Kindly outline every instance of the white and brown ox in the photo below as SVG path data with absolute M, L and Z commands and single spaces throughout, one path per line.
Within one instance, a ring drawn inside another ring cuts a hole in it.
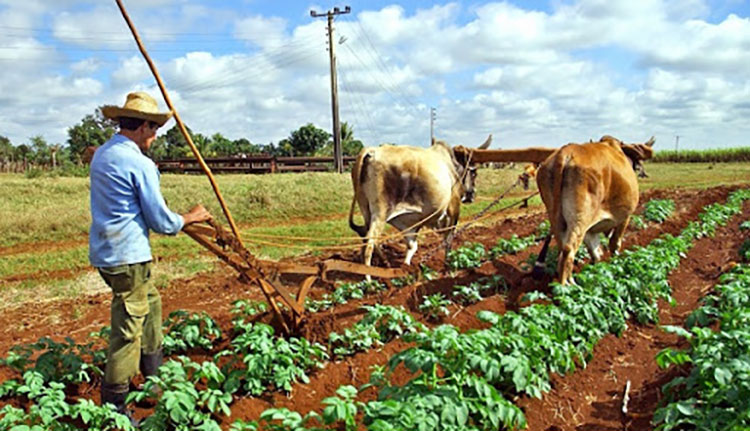
M 575 253 L 583 241 L 595 263 L 601 258 L 600 232 L 609 236 L 609 251 L 614 254 L 619 251 L 621 240 L 630 218 L 638 204 L 639 192 L 636 172 L 642 169 L 641 162 L 653 156 L 653 137 L 644 144 L 625 144 L 607 134 L 597 142 L 565 145 L 556 151 L 541 164 L 536 175 L 538 188 L 547 210 L 551 226 L 551 234 L 555 237 L 559 251 L 557 268 L 559 280 L 563 285 L 572 282 L 572 272 Z M 548 236 L 535 267 L 535 275 L 539 275 L 539 268 L 543 265 L 550 240 Z
M 470 159 L 470 152 L 465 149 L 457 155 L 444 141 L 434 141 L 429 148 L 388 145 L 365 148 L 360 152 L 352 169 L 352 178 L 354 193 L 349 215 L 349 226 L 366 240 L 363 256 L 364 264 L 371 265 L 373 251 L 377 248 L 377 242 L 387 222 L 402 232 L 408 248 L 403 262 L 409 266 L 417 248 L 417 232 L 424 227 L 445 229 L 446 235 L 450 235 L 458 220 L 461 202 L 472 202 L 475 195 L 474 184 L 477 172 Z M 356 202 L 364 218 L 364 225 L 355 225 L 353 218 Z M 491 136 L 478 148 L 485 149 L 491 144 Z

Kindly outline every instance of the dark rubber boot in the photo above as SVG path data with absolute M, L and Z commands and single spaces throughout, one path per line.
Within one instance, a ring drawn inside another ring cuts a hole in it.
M 140 370 L 145 379 L 146 377 L 158 375 L 158 368 L 162 365 L 163 361 L 163 352 L 161 348 L 154 353 L 148 354 L 141 352 L 140 366 Z
M 147 354 L 141 351 L 140 370 L 145 380 L 150 376 L 157 376 L 159 367 L 163 364 L 163 351 L 160 347 L 155 353 Z M 152 390 L 153 394 L 157 399 L 161 397 L 162 391 L 159 386 L 152 386 Z M 143 389 L 143 384 L 138 387 L 139 391 Z
M 126 400 L 129 390 L 129 384 L 113 384 L 103 383 L 101 389 L 101 404 L 104 405 L 108 403 L 114 405 L 117 412 L 126 416 L 130 420 L 132 427 L 139 428 L 139 422 L 134 418 L 132 416 L 131 412 L 127 409 Z

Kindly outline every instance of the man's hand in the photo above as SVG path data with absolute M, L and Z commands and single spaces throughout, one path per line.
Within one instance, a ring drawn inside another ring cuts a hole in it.
M 182 215 L 184 222 L 184 226 L 199 222 L 203 222 L 211 219 L 212 217 L 210 213 L 200 204 L 195 206 L 188 212 Z

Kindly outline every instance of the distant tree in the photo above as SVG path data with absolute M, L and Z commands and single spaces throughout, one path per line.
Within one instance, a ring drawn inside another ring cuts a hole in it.
M 279 156 L 288 156 L 303 155 L 301 154 L 295 154 L 295 150 L 290 139 L 285 138 L 279 141 L 276 147 L 274 155 Z
M 157 161 L 167 159 L 167 150 L 166 135 L 161 135 L 156 138 L 149 149 L 147 154 L 152 160 Z
M 274 143 L 270 142 L 268 144 L 264 145 L 260 145 L 259 149 L 262 154 L 266 154 L 270 155 L 275 156 L 281 155 L 278 148 Z
M 193 137 L 193 142 L 203 158 L 216 156 L 215 153 L 211 147 L 211 139 L 197 132 Z M 188 147 L 188 153 L 187 157 L 194 157 L 192 150 Z
M 101 110 L 97 108 L 93 115 L 90 114 L 85 116 L 80 123 L 68 129 L 68 137 L 67 142 L 70 157 L 72 162 L 80 162 L 81 158 L 87 146 L 98 147 L 108 140 L 114 134 L 117 124 L 112 120 L 106 118 L 101 114 Z
M 248 139 L 244 138 L 236 139 L 232 143 L 235 152 L 231 155 L 244 155 L 257 154 L 262 152 L 260 147 L 251 143 Z
M 228 157 L 237 153 L 234 147 L 233 141 L 232 141 L 225 137 L 220 133 L 216 133 L 210 137 L 210 145 L 212 152 L 221 157 Z
M 14 155 L 15 160 L 27 162 L 29 159 L 30 154 L 32 154 L 31 148 L 25 144 L 21 144 L 15 148 Z
M 344 156 L 357 156 L 361 152 L 364 147 L 361 141 L 357 140 L 353 140 L 351 141 L 342 141 L 342 152 Z
M 6 163 L 14 160 L 15 149 L 10 140 L 10 139 L 4 136 L 0 136 L 0 162 Z
M 165 138 L 166 149 L 167 157 L 172 159 L 177 158 L 184 158 L 192 155 L 192 152 L 177 124 L 176 124 L 167 131 Z M 195 137 L 190 128 L 186 126 L 187 131 L 194 143 L 195 141 Z
M 342 154 L 346 156 L 356 156 L 364 147 L 361 141 L 354 138 L 353 129 L 346 121 L 341 124 L 341 138 Z M 316 154 L 323 156 L 333 156 L 333 141 L 331 140 Z
M 41 135 L 37 135 L 30 138 L 30 152 L 29 159 L 35 163 L 40 164 L 44 164 L 51 163 L 51 150 L 45 139 Z
M 308 124 L 291 133 L 289 138 L 279 143 L 279 146 L 282 147 L 282 142 L 287 143 L 291 147 L 292 155 L 297 156 L 314 155 L 320 148 L 324 147 L 330 138 L 330 134 L 323 130 L 316 127 L 311 123 Z
M 354 156 L 358 155 L 359 153 L 364 147 L 363 143 L 361 141 L 354 138 L 354 130 L 347 122 L 343 122 L 341 126 L 341 139 L 342 151 L 343 155 Z

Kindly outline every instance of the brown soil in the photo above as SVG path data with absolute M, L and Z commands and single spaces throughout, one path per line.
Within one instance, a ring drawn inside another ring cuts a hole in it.
M 662 332 L 656 326 L 631 324 L 621 337 L 609 336 L 600 341 L 587 368 L 566 376 L 552 376 L 552 390 L 540 399 L 521 398 L 517 400 L 526 413 L 531 431 L 576 430 L 650 430 L 650 419 L 660 399 L 660 386 L 681 371 L 659 370 L 652 358 L 664 347 L 680 345 L 676 337 Z M 298 332 L 310 340 L 325 343 L 330 332 L 343 330 L 362 317 L 361 305 L 378 303 L 403 306 L 424 323 L 430 325 L 416 309 L 423 295 L 439 292 L 449 293 L 453 285 L 469 283 L 489 274 L 501 274 L 508 283 L 509 291 L 493 293 L 478 304 L 463 308 L 453 305 L 450 316 L 440 322 L 453 324 L 462 330 L 484 327 L 475 317 L 476 311 L 484 309 L 500 313 L 519 307 L 518 300 L 524 293 L 535 290 L 546 291 L 549 280 L 534 281 L 524 267 L 529 254 L 539 252 L 539 243 L 520 253 L 486 263 L 476 271 L 461 271 L 452 276 L 442 267 L 443 252 L 433 252 L 440 244 L 439 237 L 428 237 L 420 244 L 415 263 L 430 255 L 427 264 L 441 271 L 441 278 L 399 289 L 392 287 L 385 292 L 307 316 Z M 0 356 L 5 356 L 12 346 L 32 342 L 43 336 L 59 339 L 69 336 L 79 342 L 87 342 L 89 333 L 108 324 L 110 299 L 107 294 L 50 303 L 31 304 L 4 312 L 4 325 L 0 332 Z M 369 381 L 370 366 L 385 363 L 390 356 L 406 347 L 403 341 L 394 341 L 381 348 L 327 364 L 325 368 L 312 373 L 310 384 L 296 384 L 291 394 L 271 393 L 258 398 L 248 397 L 236 399 L 232 407 L 232 416 L 221 424 L 225 430 L 235 419 L 256 419 L 263 410 L 272 407 L 286 407 L 302 413 L 321 409 L 321 400 L 332 395 L 341 384 L 361 385 Z M 750 205 L 746 205 L 742 217 L 736 217 L 713 238 L 699 240 L 670 278 L 677 306 L 661 305 L 661 324 L 680 324 L 716 281 L 717 277 L 733 263 L 743 236 L 738 229 L 739 221 L 750 219 Z M 259 289 L 241 282 L 232 270 L 221 264 L 213 272 L 175 281 L 162 291 L 164 315 L 178 309 L 207 312 L 226 330 L 230 329 L 231 302 L 239 298 L 265 300 Z M 676 204 L 675 214 L 663 224 L 650 224 L 643 230 L 628 230 L 624 246 L 644 245 L 665 232 L 677 234 L 708 204 L 726 199 L 734 187 L 720 187 L 706 190 L 651 190 L 642 194 L 641 203 L 653 198 L 672 198 Z M 494 246 L 498 238 L 531 234 L 546 215 L 537 213 L 523 213 L 490 226 L 470 228 L 460 235 L 453 246 L 467 241 L 483 243 L 487 248 Z M 388 266 L 397 266 L 403 258 L 404 248 L 400 243 L 384 246 Z M 295 258 L 298 263 L 317 262 L 329 257 L 356 260 L 357 252 L 305 257 Z M 628 415 L 621 414 L 624 387 L 628 379 L 631 383 Z M 331 285 L 316 283 L 308 294 L 315 299 L 330 291 Z M 83 386 L 76 391 L 98 401 L 98 388 Z M 372 389 L 360 395 L 360 401 L 375 399 Z M 9 370 L 0 367 L 0 381 L 13 376 Z M 403 382 L 410 376 L 401 369 L 394 379 Z M 149 410 L 138 409 L 137 416 L 147 415 Z M 270 322 L 270 313 L 261 318 Z
M 17 244 L 12 246 L 0 247 L 0 256 L 4 256 L 36 252 L 43 249 L 46 252 L 57 250 L 65 250 L 82 246 L 88 244 L 88 237 L 85 235 L 81 235 L 75 239 L 71 239 L 66 241 L 46 241 L 25 243 Z

